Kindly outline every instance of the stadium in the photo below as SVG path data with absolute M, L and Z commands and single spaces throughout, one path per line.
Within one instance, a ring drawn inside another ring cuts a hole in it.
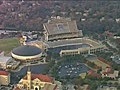
M 46 48 L 44 49 L 48 49 L 46 50 L 54 53 L 60 54 L 60 56 L 68 55 L 81 54 L 87 54 L 99 52 L 103 50 L 104 50 L 105 46 L 101 43 L 90 39 L 85 37 L 83 37 L 82 30 L 78 30 L 77 25 L 75 20 L 72 20 L 69 18 L 55 17 L 57 18 L 50 18 L 52 19 L 48 20 L 48 22 L 43 24 L 45 32 L 44 30 L 44 41 L 40 45 L 41 41 L 39 41 L 32 43 L 28 43 L 32 45 L 38 46 L 43 45 L 41 46 Z
M 45 37 L 45 41 L 44 43 L 46 44 L 47 50 L 52 52 L 60 54 L 61 56 L 66 55 L 83 54 L 95 53 L 100 51 L 104 50 L 105 46 L 100 43 L 97 42 L 93 40 L 86 38 L 83 37 L 82 30 L 78 30 L 77 25 L 75 20 L 71 20 L 70 18 L 64 18 L 57 16 L 59 17 L 53 18 L 50 19 L 52 20 L 48 20 L 48 22 L 44 24 L 43 24 L 45 32 L 44 33 Z

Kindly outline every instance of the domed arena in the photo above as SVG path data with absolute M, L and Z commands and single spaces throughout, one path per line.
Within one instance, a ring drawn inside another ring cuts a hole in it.
M 42 52 L 40 48 L 34 46 L 26 45 L 22 45 L 24 46 L 20 46 L 12 50 L 11 54 L 13 58 L 15 58 L 17 60 L 28 61 L 33 60 L 40 59 L 41 55 L 42 57 Z

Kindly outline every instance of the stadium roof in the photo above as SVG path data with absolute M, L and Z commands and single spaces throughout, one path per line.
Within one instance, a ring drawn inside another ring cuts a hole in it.
M 12 53 L 16 55 L 25 56 L 32 56 L 37 55 L 41 53 L 41 49 L 38 48 L 38 47 L 27 45 L 23 45 L 25 46 L 20 46 L 12 50 Z

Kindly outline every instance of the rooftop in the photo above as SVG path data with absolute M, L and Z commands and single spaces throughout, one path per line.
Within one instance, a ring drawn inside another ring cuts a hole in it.
M 37 55 L 41 53 L 41 49 L 37 47 L 28 45 L 23 45 L 25 46 L 20 46 L 12 50 L 12 53 L 17 55 L 24 56 L 30 56 Z
M 39 74 L 32 74 L 31 77 L 32 81 L 33 80 L 37 78 L 42 81 L 45 82 L 53 82 L 53 78 L 47 75 Z M 27 79 L 27 76 L 26 76 L 22 79 Z
M 0 71 L 0 75 L 5 75 L 6 77 L 9 73 L 5 71 Z

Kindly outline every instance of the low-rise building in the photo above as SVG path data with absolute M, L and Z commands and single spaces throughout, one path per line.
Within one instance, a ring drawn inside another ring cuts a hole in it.
M 5 69 L 7 68 L 7 64 L 12 61 L 12 57 L 1 56 L 0 59 L 0 68 Z
M 114 69 L 113 73 L 102 73 L 102 77 L 105 78 L 103 77 L 108 77 L 114 79 L 116 79 L 118 77 L 119 73 L 119 71 L 115 70 Z
M 0 85 L 9 85 L 10 81 L 10 73 L 9 73 L 5 71 L 0 71 Z

